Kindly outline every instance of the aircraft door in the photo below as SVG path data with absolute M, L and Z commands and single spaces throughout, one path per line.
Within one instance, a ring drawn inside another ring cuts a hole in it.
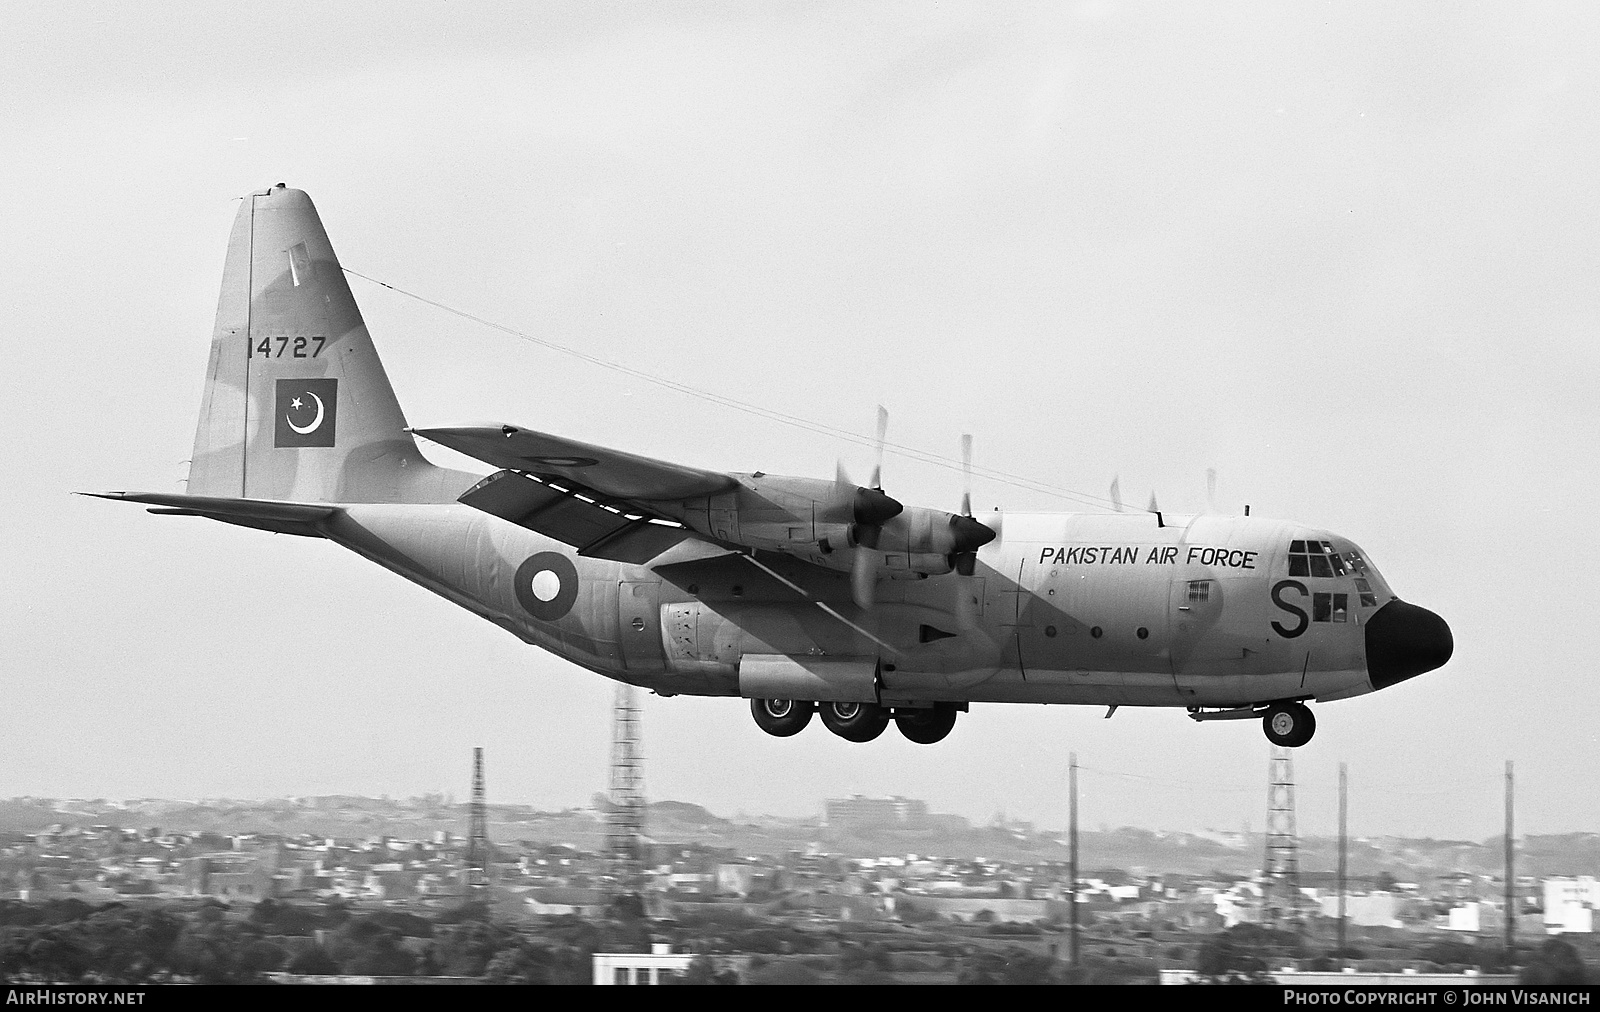
M 653 673 L 663 670 L 664 656 L 660 622 L 659 581 L 624 581 L 619 582 L 618 605 L 618 638 L 625 667 L 630 672 Z
M 1169 609 L 1172 639 L 1171 663 L 1174 682 L 1182 699 L 1190 705 L 1218 705 L 1257 694 L 1256 679 L 1264 668 L 1266 640 L 1259 632 L 1262 622 L 1262 595 L 1256 580 L 1241 578 L 1196 566 L 1181 568 L 1172 580 Z

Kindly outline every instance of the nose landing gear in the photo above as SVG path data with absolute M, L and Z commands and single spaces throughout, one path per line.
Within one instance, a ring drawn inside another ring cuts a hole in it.
M 1314 716 L 1308 707 L 1298 702 L 1272 703 L 1263 714 L 1263 728 L 1268 739 L 1275 745 L 1288 748 L 1303 746 L 1314 736 L 1316 723 Z

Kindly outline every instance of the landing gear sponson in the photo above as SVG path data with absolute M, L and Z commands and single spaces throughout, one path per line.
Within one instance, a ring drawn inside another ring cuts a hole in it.
M 1198 708 L 1191 708 L 1188 715 L 1196 721 L 1246 719 L 1260 718 L 1267 738 L 1275 745 L 1288 748 L 1303 746 L 1311 740 L 1315 732 L 1316 720 L 1310 709 L 1298 700 L 1284 700 L 1262 705 L 1237 707 L 1228 709 L 1206 711 Z
M 880 736 L 892 720 L 906 739 L 919 744 L 934 744 L 945 738 L 954 727 L 960 706 L 953 703 L 940 703 L 918 708 L 897 707 L 891 708 L 863 702 L 816 702 L 784 699 L 752 699 L 751 705 L 752 714 L 757 725 L 769 734 L 784 737 L 795 735 L 805 728 L 815 712 L 831 733 L 852 742 L 868 742 Z

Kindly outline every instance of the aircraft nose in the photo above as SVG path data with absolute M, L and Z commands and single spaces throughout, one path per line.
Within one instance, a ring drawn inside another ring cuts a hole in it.
M 1380 689 L 1443 666 L 1453 654 L 1453 639 L 1449 626 L 1440 616 L 1426 609 L 1395 599 L 1384 605 L 1369 620 L 1365 629 L 1365 638 L 1368 670 L 1373 689 Z

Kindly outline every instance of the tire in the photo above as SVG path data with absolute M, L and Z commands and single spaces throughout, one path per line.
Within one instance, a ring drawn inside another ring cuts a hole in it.
M 1268 740 L 1279 747 L 1294 748 L 1307 744 L 1314 736 L 1316 723 L 1313 713 L 1303 704 L 1295 702 L 1273 704 L 1268 708 L 1263 718 L 1263 728 Z
M 954 727 L 958 714 L 955 704 L 939 703 L 931 708 L 904 711 L 897 713 L 894 719 L 901 734 L 910 741 L 920 744 L 934 744 L 944 739 Z
M 787 737 L 800 733 L 809 723 L 816 706 L 811 701 L 787 700 L 751 699 L 752 715 L 757 725 L 768 734 L 780 737 Z
M 883 733 L 890 719 L 888 711 L 874 703 L 840 702 L 824 702 L 817 705 L 818 712 L 824 725 L 833 733 L 849 741 L 861 743 L 871 741 Z

